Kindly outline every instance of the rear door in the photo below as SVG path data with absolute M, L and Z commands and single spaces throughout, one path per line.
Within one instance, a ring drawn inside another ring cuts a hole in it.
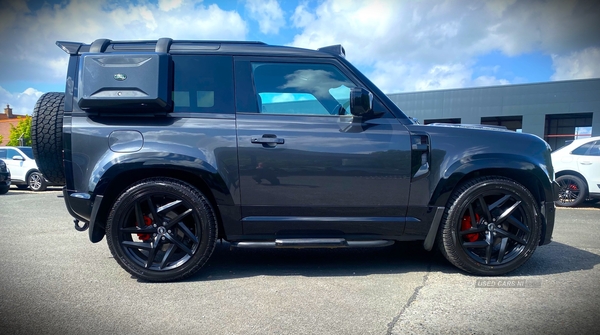
M 373 235 L 386 236 L 399 236 L 403 233 L 410 180 L 410 141 L 408 131 L 375 99 L 375 110 L 377 117 L 358 119 L 349 113 L 349 94 L 352 87 L 363 86 L 345 68 L 333 60 L 316 59 L 293 63 L 285 59 L 240 57 L 235 59 L 237 107 L 237 131 L 243 230 L 245 235 L 268 236 L 340 236 L 362 238 Z

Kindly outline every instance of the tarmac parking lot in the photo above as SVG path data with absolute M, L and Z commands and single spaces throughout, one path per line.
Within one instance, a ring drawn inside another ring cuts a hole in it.
M 220 244 L 205 268 L 188 280 L 174 283 L 148 283 L 135 280 L 113 260 L 105 241 L 95 244 L 89 242 L 87 233 L 76 232 L 64 205 L 59 187 L 42 193 L 12 189 L 0 199 L 0 332 L 8 334 L 344 334 L 530 334 L 598 333 L 600 322 L 600 203 L 577 209 L 558 209 L 553 243 L 538 248 L 532 258 L 515 272 L 503 277 L 474 277 L 459 271 L 447 262 L 439 253 L 423 251 L 420 243 L 405 243 L 377 249 L 295 250 L 230 249 L 227 243 Z

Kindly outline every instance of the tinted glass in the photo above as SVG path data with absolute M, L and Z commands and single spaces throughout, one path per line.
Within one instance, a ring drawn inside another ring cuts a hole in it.
M 22 147 L 24 148 L 20 148 L 20 149 L 25 155 L 31 159 L 34 159 L 34 157 L 33 153 L 32 148 L 28 147 Z
M 595 143 L 590 149 L 587 154 L 591 156 L 600 156 L 600 141 L 596 141 Z
M 231 56 L 191 55 L 173 55 L 174 71 L 174 89 L 173 94 L 174 108 L 174 112 L 199 113 L 234 113 L 233 90 L 233 61 Z
M 7 157 L 7 150 L 5 149 L 0 149 L 0 159 L 6 159 Z
M 329 64 L 305 64 L 283 63 L 252 63 L 253 76 L 259 111 L 260 113 L 277 114 L 310 115 L 343 115 L 350 114 L 349 107 L 350 89 L 357 86 L 334 66 Z
M 593 146 L 594 142 L 589 142 L 584 144 L 572 151 L 572 154 L 577 155 L 585 155 L 588 150 Z
M 7 149 L 7 157 L 8 159 L 12 159 L 13 157 L 19 155 L 17 156 L 22 156 L 21 153 L 20 153 L 14 149 Z

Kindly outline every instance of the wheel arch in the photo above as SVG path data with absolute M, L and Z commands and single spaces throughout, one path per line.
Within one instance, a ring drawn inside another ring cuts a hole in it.
M 29 176 L 31 175 L 31 173 L 35 172 L 42 173 L 38 170 L 40 169 L 31 169 L 27 171 L 25 175 L 25 181 L 27 184 L 29 180 Z M 43 177 L 43 174 L 42 175 Z
M 141 180 L 154 177 L 168 177 L 188 183 L 199 190 L 206 196 L 214 210 L 217 221 L 219 234 L 218 238 L 225 237 L 223 220 L 219 208 L 220 204 L 228 205 L 233 204 L 233 199 L 229 193 L 223 180 L 218 174 L 204 170 L 194 169 L 188 169 L 177 166 L 166 166 L 146 168 L 145 167 L 129 168 L 109 178 L 104 178 L 98 182 L 94 194 L 102 196 L 102 201 L 99 207 L 95 218 L 91 218 L 95 224 L 90 224 L 90 238 L 93 243 L 101 241 L 105 233 L 106 222 L 112 205 L 119 195 L 132 184 Z M 120 166 L 115 168 L 121 170 L 125 167 Z M 109 176 L 111 171 L 106 171 Z
M 538 203 L 551 200 L 553 195 L 551 182 L 546 172 L 540 167 L 526 159 L 519 159 L 519 157 L 495 157 L 482 159 L 472 160 L 467 164 L 457 161 L 446 170 L 440 179 L 432 195 L 430 202 L 432 205 L 445 206 L 454 190 L 465 182 L 474 178 L 485 176 L 499 176 L 514 180 L 527 188 L 532 194 Z

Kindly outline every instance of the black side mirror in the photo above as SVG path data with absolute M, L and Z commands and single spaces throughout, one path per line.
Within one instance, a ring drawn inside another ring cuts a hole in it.
M 372 93 L 367 90 L 363 88 L 358 88 L 356 87 L 351 89 L 350 94 L 350 111 L 352 115 L 357 116 L 361 116 L 372 110 L 373 106 L 373 97 Z

